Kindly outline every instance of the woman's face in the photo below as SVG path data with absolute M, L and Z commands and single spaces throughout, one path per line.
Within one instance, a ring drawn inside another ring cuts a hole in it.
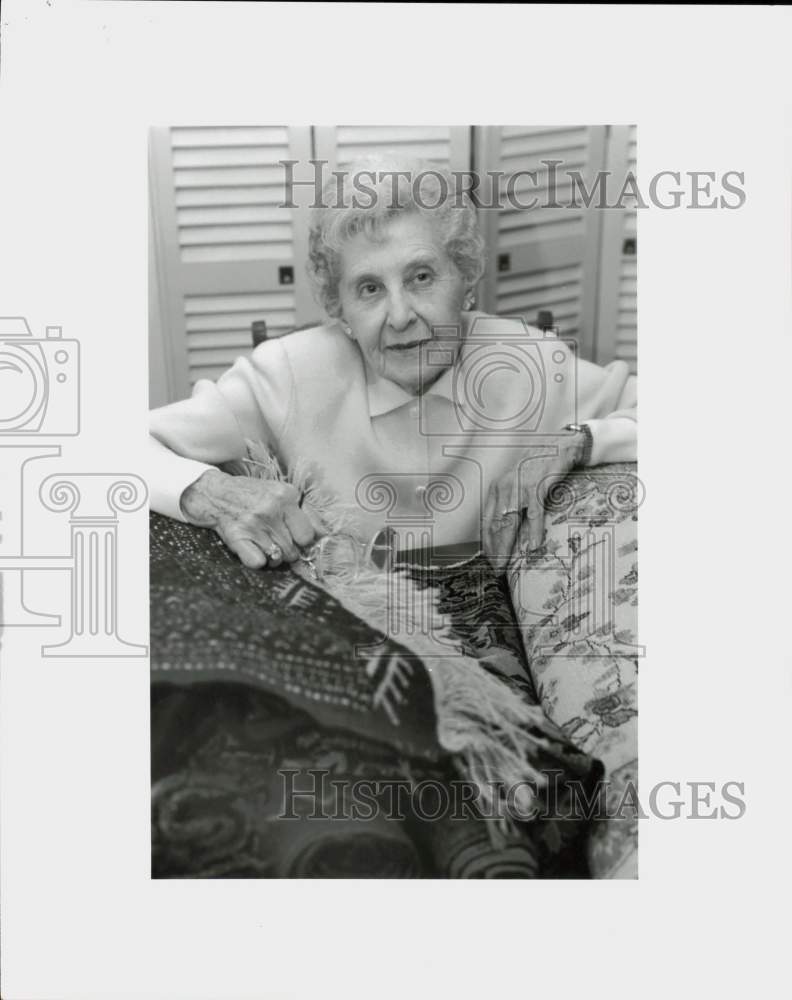
M 444 369 L 436 364 L 427 365 L 427 351 L 436 327 L 459 327 L 466 286 L 461 274 L 446 253 L 430 219 L 419 213 L 403 213 L 389 221 L 376 242 L 360 233 L 346 243 L 341 252 L 340 300 L 342 314 L 371 369 L 415 395 L 441 375 Z M 448 357 L 448 368 L 456 358 Z

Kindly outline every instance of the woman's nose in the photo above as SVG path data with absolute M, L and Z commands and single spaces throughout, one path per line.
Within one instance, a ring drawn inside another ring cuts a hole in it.
M 388 323 L 395 331 L 399 332 L 405 329 L 414 321 L 416 317 L 409 299 L 401 292 L 393 292 L 390 296 L 388 302 Z

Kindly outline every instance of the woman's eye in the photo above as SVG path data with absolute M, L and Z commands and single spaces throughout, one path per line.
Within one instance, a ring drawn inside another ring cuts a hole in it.
M 376 293 L 378 289 L 377 285 L 371 282 L 360 285 L 359 292 L 362 297 L 370 297 Z
M 432 276 L 431 272 L 427 271 L 418 271 L 414 277 L 414 282 L 419 285 L 425 285 L 431 282 Z

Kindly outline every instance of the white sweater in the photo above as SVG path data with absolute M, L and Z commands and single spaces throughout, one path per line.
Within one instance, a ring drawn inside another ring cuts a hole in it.
M 491 483 L 531 454 L 549 454 L 567 422 L 587 422 L 594 438 L 591 465 L 636 459 L 636 381 L 622 361 L 602 367 L 577 359 L 564 342 L 508 319 L 478 315 L 456 361 L 421 397 L 413 397 L 393 383 L 372 375 L 358 347 L 334 325 L 313 328 L 260 344 L 249 359 L 241 358 L 215 382 L 198 381 L 190 399 L 151 411 L 151 509 L 182 520 L 179 502 L 182 491 L 212 465 L 247 456 L 246 440 L 263 444 L 289 469 L 299 459 L 312 464 L 324 488 L 358 509 L 362 529 L 371 533 L 390 523 L 405 547 L 429 543 L 439 545 L 476 540 L 480 533 L 480 512 Z

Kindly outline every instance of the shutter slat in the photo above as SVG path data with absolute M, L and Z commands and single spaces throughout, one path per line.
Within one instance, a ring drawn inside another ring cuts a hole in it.
M 336 130 L 336 140 L 339 146 L 365 146 L 411 144 L 447 142 L 449 129 L 445 126 L 338 126 Z
M 338 148 L 338 166 L 344 166 L 349 165 L 358 158 L 363 157 L 375 156 L 379 153 L 386 154 L 390 151 L 397 153 L 400 157 L 423 160 L 429 160 L 440 163 L 447 161 L 448 157 L 448 145 L 441 143 L 434 144 L 417 144 L 403 145 L 394 151 L 393 146 L 384 146 L 379 150 L 371 151 L 370 147 L 358 149 L 351 147 Z
M 530 171 L 537 175 L 537 184 L 551 175 L 551 169 L 545 161 L 550 162 L 561 160 L 561 163 L 556 163 L 552 171 L 559 185 L 566 180 L 565 175 L 567 171 L 576 170 L 583 173 L 587 163 L 587 158 L 584 151 L 574 151 L 576 155 L 565 156 L 561 155 L 553 156 L 549 151 L 547 155 L 535 155 L 505 159 L 502 162 L 502 168 L 507 178 L 521 171 Z M 521 182 L 523 178 L 518 178 L 515 182 L 515 187 Z
M 291 243 L 264 244 L 260 243 L 233 243 L 226 245 L 220 244 L 204 246 L 186 246 L 182 248 L 181 258 L 183 263 L 231 263 L 237 261 L 258 261 L 275 260 L 287 263 L 292 261 L 293 256 Z
M 264 126 L 228 126 L 224 127 L 171 127 L 171 143 L 174 151 L 194 147 L 270 146 L 280 146 L 288 149 L 289 143 L 288 129 L 284 127 Z
M 174 182 L 176 190 L 205 187 L 209 188 L 243 186 L 261 186 L 275 189 L 282 197 L 284 189 L 284 168 L 276 164 L 253 167 L 221 167 L 194 169 L 179 169 L 174 172 Z
M 175 170 L 226 167 L 269 166 L 278 161 L 288 159 L 288 146 L 263 147 L 259 146 L 245 147 L 203 147 L 181 150 L 174 150 L 173 161 Z M 285 168 L 281 167 L 281 171 L 285 173 Z
M 227 204 L 213 206 L 190 208 L 181 208 L 177 210 L 178 222 L 181 230 L 196 226 L 214 226 L 234 224 L 291 224 L 291 210 L 267 205 L 249 205 L 237 206 Z
M 582 220 L 573 218 L 559 217 L 543 224 L 533 225 L 527 222 L 520 228 L 500 234 L 500 250 L 507 250 L 524 244 L 528 236 L 534 242 L 570 237 L 583 236 L 585 229 Z
M 204 295 L 188 295 L 185 300 L 185 312 L 188 318 L 197 315 L 210 315 L 269 310 L 286 310 L 294 308 L 294 293 L 292 288 L 266 293 L 251 293 Z
M 188 316 L 187 321 L 187 328 L 188 338 L 191 334 L 206 331 L 220 332 L 225 331 L 231 332 L 250 329 L 252 323 L 257 320 L 266 319 L 268 327 L 288 328 L 289 324 L 293 321 L 294 309 L 279 310 L 269 309 L 227 314 L 219 313 L 202 316 Z
M 553 141 L 553 137 L 543 138 L 531 138 L 507 141 L 502 143 L 502 156 L 506 169 L 513 160 L 561 160 L 565 161 L 580 160 L 585 161 L 587 146 L 585 130 L 581 134 L 575 135 L 566 135 Z
M 276 208 L 284 203 L 283 190 L 275 186 L 264 186 L 250 185 L 241 187 L 229 186 L 182 188 L 175 192 L 176 207 L 180 210 L 212 206 L 270 206 Z M 289 211 L 287 208 L 279 211 Z
M 582 274 L 582 269 L 580 265 L 567 266 L 546 270 L 536 270 L 529 274 L 505 274 L 500 277 L 498 293 L 509 294 L 521 290 L 544 290 L 579 282 Z
M 507 233 L 549 224 L 555 225 L 560 222 L 567 223 L 583 223 L 583 213 L 578 209 L 570 207 L 561 209 L 553 208 L 544 209 L 538 208 L 527 211 L 501 211 L 499 218 L 499 232 L 502 236 Z
M 501 126 L 501 137 L 502 141 L 514 138 L 518 138 L 542 136 L 555 136 L 566 133 L 577 133 L 586 131 L 586 126 Z
M 210 227 L 200 226 L 188 227 L 180 229 L 180 243 L 182 247 L 228 244 L 270 243 L 283 244 L 290 243 L 292 236 L 291 220 L 284 224 L 261 225 L 257 224 L 215 225 Z
M 579 314 L 578 300 L 580 289 L 576 288 L 572 290 L 572 294 L 560 292 L 549 294 L 545 292 L 539 292 L 532 294 L 499 297 L 498 306 L 499 315 L 514 313 L 520 314 L 527 309 L 532 310 L 551 309 L 554 314 L 570 316 Z

